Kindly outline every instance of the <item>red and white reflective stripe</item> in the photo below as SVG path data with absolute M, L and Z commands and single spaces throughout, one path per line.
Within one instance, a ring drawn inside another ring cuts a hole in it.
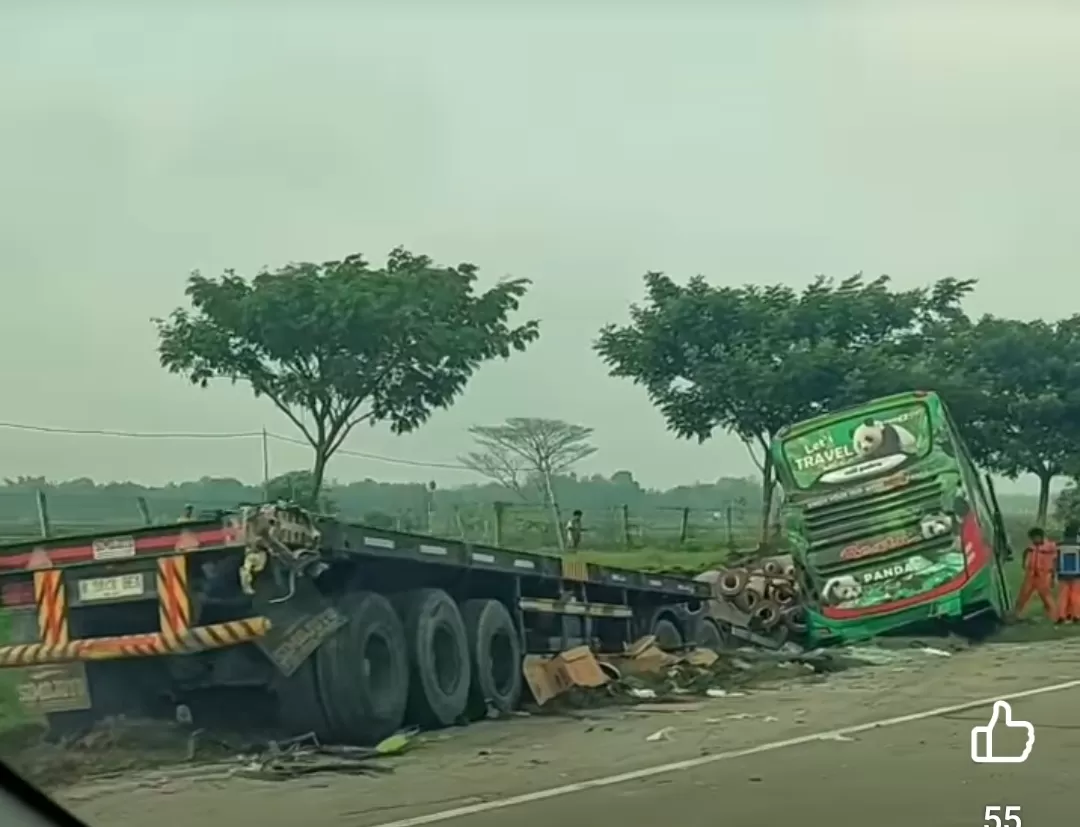
M 217 527 L 198 531 L 182 530 L 173 533 L 134 538 L 135 554 L 159 554 L 172 551 L 187 552 L 202 548 L 235 545 L 238 541 L 236 529 Z M 51 548 L 40 547 L 17 554 L 0 555 L 0 571 L 23 570 L 95 562 L 93 541 L 81 541 L 77 544 L 61 545 Z M 100 539 L 124 536 L 120 533 L 114 535 L 101 535 Z

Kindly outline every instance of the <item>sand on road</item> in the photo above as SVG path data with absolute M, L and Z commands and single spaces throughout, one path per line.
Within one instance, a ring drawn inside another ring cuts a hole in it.
M 60 792 L 58 799 L 93 826 L 126 827 L 144 823 L 148 812 L 172 827 L 213 827 L 251 821 L 263 827 L 370 827 L 653 766 L 784 740 L 1080 678 L 1080 641 L 1056 641 L 1036 644 L 982 647 L 952 656 L 863 669 L 830 676 L 822 682 L 755 691 L 744 697 L 709 700 L 695 712 L 643 714 L 625 710 L 598 710 L 568 718 L 533 717 L 481 724 L 431 735 L 425 746 L 397 761 L 393 775 L 374 777 L 319 776 L 276 782 L 232 778 L 224 771 L 160 772 L 86 784 Z M 954 728 L 973 724 L 945 719 L 913 723 L 840 741 L 797 746 L 597 790 L 455 819 L 462 824 L 494 824 L 494 819 L 542 822 L 539 815 L 572 824 L 611 820 L 610 802 L 625 799 L 625 822 L 633 827 L 635 812 L 645 813 L 642 797 L 679 808 L 679 827 L 687 825 L 687 808 L 715 821 L 718 791 L 710 779 L 721 779 L 747 819 L 723 811 L 724 818 L 745 827 L 758 818 L 780 818 L 791 807 L 846 811 L 859 789 L 877 789 L 869 803 L 892 813 L 888 796 L 918 798 L 922 774 L 905 781 L 904 768 L 927 766 L 929 775 L 953 772 L 957 749 L 966 755 L 967 741 L 957 745 Z M 1033 714 L 1053 719 L 1068 696 L 1080 703 L 1079 693 L 1018 702 L 1017 713 L 1034 703 Z M 798 803 L 818 786 L 815 778 L 831 791 L 814 802 Z M 904 761 L 881 764 L 891 745 L 908 755 Z M 651 732 L 671 727 L 670 740 L 646 741 Z M 982 809 L 965 815 L 965 824 L 982 825 Z M 923 759 L 911 751 L 920 741 L 930 744 Z M 984 773 L 955 783 L 961 786 L 992 777 Z M 1051 730 L 1047 737 L 1068 739 L 1068 730 Z M 664 811 L 657 802 L 651 812 L 652 824 Z

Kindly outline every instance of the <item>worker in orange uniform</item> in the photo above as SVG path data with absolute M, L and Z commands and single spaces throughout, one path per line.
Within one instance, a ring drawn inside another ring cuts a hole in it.
M 1046 538 L 1044 530 L 1039 527 L 1033 527 L 1028 533 L 1030 543 L 1024 551 L 1023 558 L 1024 577 L 1015 608 L 1015 616 L 1019 617 L 1032 595 L 1037 593 L 1043 605 L 1048 618 L 1056 619 L 1053 596 L 1052 592 L 1057 568 L 1058 552 L 1057 544 Z
M 1080 572 L 1076 572 L 1073 568 L 1065 569 L 1062 558 L 1066 552 L 1080 552 L 1080 524 L 1071 520 L 1065 527 L 1063 534 L 1063 541 L 1059 551 L 1058 580 L 1060 584 L 1057 601 L 1058 612 L 1057 623 L 1080 621 Z

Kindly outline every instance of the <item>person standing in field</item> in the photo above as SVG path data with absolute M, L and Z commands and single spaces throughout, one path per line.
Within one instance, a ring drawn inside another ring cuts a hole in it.
M 571 518 L 566 526 L 567 545 L 573 550 L 577 550 L 580 545 L 582 537 L 583 529 L 582 525 L 583 513 L 579 508 L 573 511 Z
M 1053 590 L 1058 561 L 1058 547 L 1053 541 L 1048 539 L 1042 527 L 1034 527 L 1028 532 L 1029 544 L 1023 554 L 1023 565 L 1024 575 L 1014 612 L 1014 617 L 1019 618 L 1031 597 L 1037 594 L 1043 605 L 1047 618 L 1056 619 Z
M 1080 523 L 1071 520 L 1065 527 L 1063 534 L 1063 541 L 1059 551 L 1058 580 L 1060 584 L 1057 600 L 1058 613 L 1057 618 L 1058 623 L 1080 621 L 1080 575 L 1071 570 L 1067 573 L 1061 570 L 1061 557 L 1065 552 L 1080 553 Z

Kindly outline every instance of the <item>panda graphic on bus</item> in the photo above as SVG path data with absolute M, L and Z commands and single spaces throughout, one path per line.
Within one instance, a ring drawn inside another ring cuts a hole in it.
M 818 481 L 827 484 L 847 482 L 895 469 L 918 453 L 918 443 L 914 434 L 898 422 L 867 418 L 851 429 L 851 447 L 855 457 L 853 462 L 842 467 L 822 474 Z

